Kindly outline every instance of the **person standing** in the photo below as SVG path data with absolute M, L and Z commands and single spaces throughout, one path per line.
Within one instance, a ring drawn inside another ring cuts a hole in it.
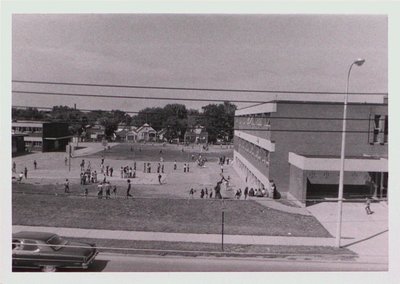
M 189 192 L 190 198 L 191 199 L 193 199 L 194 194 L 194 190 L 192 187 Z
M 110 175 L 112 178 L 113 172 L 113 167 L 110 167 Z
M 164 173 L 164 164 L 162 164 L 161 167 L 161 173 Z
M 186 172 L 186 163 L 184 163 L 184 168 L 183 166 L 184 172 L 185 174 Z
M 203 200 L 205 193 L 204 189 L 201 189 L 200 196 Z
M 248 194 L 248 187 L 246 187 L 244 191 L 244 198 L 246 201 Z
M 106 176 L 109 176 L 109 165 L 107 165 L 106 168 Z
M 205 197 L 208 198 L 208 190 L 206 186 L 205 191 Z
M 129 197 L 132 197 L 131 193 L 130 195 L 131 186 L 131 182 L 129 178 L 127 181 L 128 185 L 126 195 L 127 200 Z
M 107 182 L 106 186 L 105 184 L 106 190 L 106 199 L 110 199 L 111 197 L 111 186 L 110 182 Z
M 190 169 L 189 166 L 189 162 L 187 165 L 187 172 L 188 174 Z
M 101 181 L 98 186 L 98 194 L 97 192 L 98 199 L 102 199 L 103 195 L 103 184 Z
M 18 182 L 21 183 L 23 178 L 23 173 L 22 171 L 19 175 Z
M 34 168 L 36 171 L 37 167 L 37 163 L 35 159 L 33 163 L 34 164 Z
M 69 185 L 69 181 L 67 178 L 64 184 L 64 189 L 65 193 L 69 193 L 70 192 Z
M 64 160 L 65 166 L 67 166 L 68 158 L 66 156 Z
M 25 165 L 24 171 L 24 175 L 25 179 L 27 179 L 28 171 L 27 167 Z
M 177 163 L 175 159 L 174 164 L 174 170 L 177 170 Z
M 161 180 L 162 176 L 161 174 L 158 175 L 158 179 L 160 186 L 162 184 Z
M 136 161 L 134 161 L 133 168 L 134 171 L 136 171 Z
M 117 196 L 117 187 L 115 184 L 113 187 L 113 194 L 116 199 Z
M 147 172 L 147 168 L 146 165 L 147 165 L 145 161 L 144 164 L 144 171 L 142 172 L 146 173 Z

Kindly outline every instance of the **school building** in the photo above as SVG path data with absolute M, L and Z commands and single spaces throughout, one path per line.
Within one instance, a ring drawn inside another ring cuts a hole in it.
M 67 123 L 55 122 L 31 121 L 12 121 L 12 134 L 15 135 L 19 134 L 23 135 L 24 142 L 26 151 L 39 151 L 43 152 L 56 151 L 65 151 L 66 147 L 71 140 L 73 136 L 69 132 Z
M 343 95 L 295 94 L 283 94 L 266 103 L 237 110 L 235 114 L 234 153 L 234 168 L 249 187 L 270 189 L 270 182 L 273 181 L 282 195 L 302 205 L 306 205 L 308 200 L 324 198 L 337 198 L 338 192 L 343 114 Z M 375 95 L 350 95 L 347 110 L 347 120 L 344 186 L 344 198 L 386 197 L 388 185 L 388 113 L 387 96 Z

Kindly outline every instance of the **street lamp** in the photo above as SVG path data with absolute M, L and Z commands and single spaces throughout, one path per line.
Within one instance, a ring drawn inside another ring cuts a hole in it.
M 341 233 L 342 216 L 343 192 L 344 166 L 345 147 L 346 131 L 347 108 L 348 98 L 348 92 L 350 75 L 353 65 L 361 66 L 365 63 L 365 59 L 356 59 L 350 66 L 348 72 L 347 80 L 345 97 L 344 104 L 343 121 L 342 130 L 341 153 L 340 162 L 341 160 L 340 171 L 339 181 L 338 202 L 338 214 L 337 218 L 338 218 L 336 234 L 336 247 L 340 247 Z

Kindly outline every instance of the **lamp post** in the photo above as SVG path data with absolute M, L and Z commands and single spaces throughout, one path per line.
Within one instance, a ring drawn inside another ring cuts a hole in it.
M 343 192 L 344 166 L 345 150 L 346 128 L 347 110 L 348 96 L 348 92 L 350 75 L 353 65 L 362 66 L 366 59 L 356 59 L 350 66 L 348 72 L 347 80 L 345 97 L 344 104 L 343 121 L 342 128 L 341 154 L 340 161 L 341 162 L 340 167 L 339 184 L 338 197 L 338 208 L 336 238 L 336 247 L 340 247 L 341 234 L 342 216 Z

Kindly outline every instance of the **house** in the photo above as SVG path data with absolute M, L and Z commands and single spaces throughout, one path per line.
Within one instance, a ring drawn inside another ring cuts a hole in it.
M 86 136 L 87 136 L 89 140 L 99 142 L 97 141 L 102 141 L 105 136 L 105 127 L 99 124 L 96 124 L 92 126 L 86 128 Z
M 167 141 L 167 138 L 164 136 L 167 134 L 168 130 L 165 128 L 161 129 L 161 130 L 157 132 L 157 137 L 159 141 Z
M 185 132 L 184 137 L 184 142 L 187 143 L 206 144 L 208 143 L 208 133 L 203 126 L 196 126 L 194 127 L 189 129 Z
M 146 123 L 144 124 L 136 130 L 137 136 L 137 141 L 146 141 L 144 142 L 154 141 L 156 140 L 156 136 L 157 132 L 148 124 Z
M 69 125 L 67 123 L 57 122 L 31 121 L 12 121 L 12 134 L 23 134 L 24 143 L 26 151 L 40 151 L 44 152 L 55 151 L 65 151 L 66 147 L 73 137 L 70 133 L 68 129 Z
M 321 98 L 321 95 L 307 94 L 302 95 L 296 94 L 296 96 L 277 96 L 277 100 L 237 110 L 235 114 L 234 151 L 234 168 L 249 187 L 271 189 L 271 180 L 275 183 L 279 192 L 302 205 L 306 205 L 306 200 L 339 196 L 338 192 L 343 114 L 343 96 L 332 96 Z M 387 96 L 377 95 L 351 95 L 347 109 L 346 154 L 345 158 L 344 193 L 345 198 L 385 197 L 387 193 L 388 177 L 388 113 Z M 372 190 L 368 183 L 371 179 L 378 186 Z

